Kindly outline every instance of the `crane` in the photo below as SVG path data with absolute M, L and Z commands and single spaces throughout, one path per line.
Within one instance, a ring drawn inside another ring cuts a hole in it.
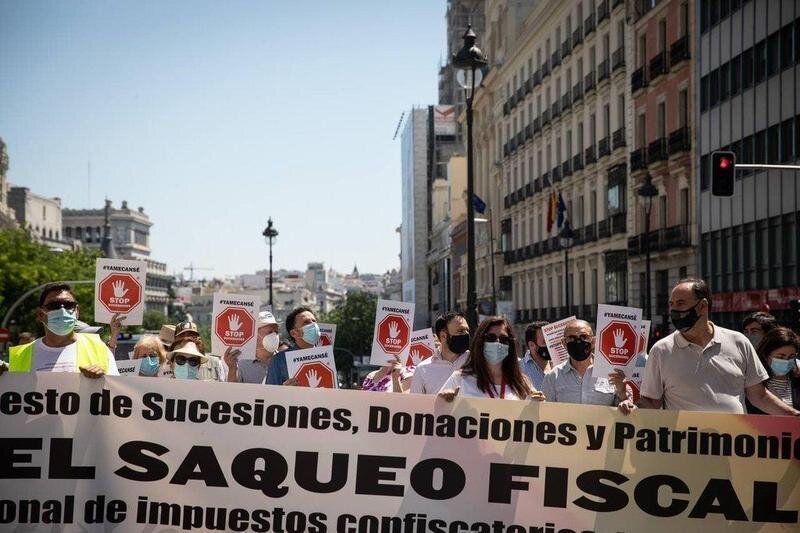
M 197 267 L 194 266 L 191 262 L 189 266 L 184 268 L 183 270 L 185 271 L 189 271 L 190 273 L 190 281 L 194 281 L 194 272 L 197 271 L 211 271 L 215 270 L 213 268 Z

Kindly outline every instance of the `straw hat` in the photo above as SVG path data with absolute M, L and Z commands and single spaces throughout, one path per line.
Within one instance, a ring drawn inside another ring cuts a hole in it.
M 208 357 L 203 354 L 198 350 L 197 345 L 193 342 L 186 342 L 182 347 L 178 348 L 171 352 L 167 353 L 167 360 L 171 362 L 175 355 L 182 355 L 186 357 L 198 357 L 202 365 L 208 362 Z

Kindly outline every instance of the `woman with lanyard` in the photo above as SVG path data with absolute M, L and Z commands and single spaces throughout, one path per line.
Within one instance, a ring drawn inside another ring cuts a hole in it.
M 524 400 L 529 399 L 541 401 L 545 399 L 543 394 L 535 389 L 527 378 L 520 371 L 518 362 L 516 340 L 511 327 L 504 317 L 492 317 L 483 321 L 479 326 L 470 346 L 470 355 L 463 368 L 454 372 L 441 389 L 439 396 L 450 402 L 459 394 L 469 397 L 483 397 L 512 400 Z

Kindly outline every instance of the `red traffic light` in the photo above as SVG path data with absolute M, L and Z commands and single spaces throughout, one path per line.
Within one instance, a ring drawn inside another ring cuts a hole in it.
M 712 152 L 711 192 L 713 196 L 729 197 L 733 196 L 735 187 L 735 153 L 727 151 Z
M 721 157 L 719 163 L 719 167 L 724 170 L 729 168 L 732 164 L 730 159 L 726 157 Z

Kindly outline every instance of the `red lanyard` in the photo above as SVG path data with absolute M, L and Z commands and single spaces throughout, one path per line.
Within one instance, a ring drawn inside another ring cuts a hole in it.
M 506 386 L 505 378 L 503 377 L 501 381 L 501 388 L 499 397 L 500 399 L 504 399 Z M 489 387 L 488 393 L 489 397 L 494 399 L 495 397 L 493 390 L 495 389 L 495 387 L 493 383 L 490 389 Z

